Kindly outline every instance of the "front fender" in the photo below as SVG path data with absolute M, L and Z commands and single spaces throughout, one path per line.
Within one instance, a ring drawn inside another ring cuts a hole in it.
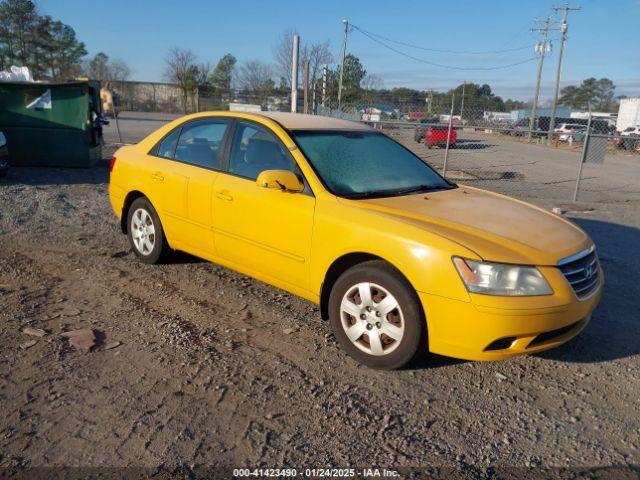
M 310 282 L 311 290 L 319 294 L 327 273 L 334 262 L 345 255 L 358 252 L 381 258 L 389 262 L 404 275 L 416 291 L 442 296 L 468 302 L 470 298 L 450 258 L 455 254 L 469 258 L 478 258 L 475 253 L 452 241 L 419 228 L 414 225 L 368 210 L 323 198 L 317 202 L 313 237 Z

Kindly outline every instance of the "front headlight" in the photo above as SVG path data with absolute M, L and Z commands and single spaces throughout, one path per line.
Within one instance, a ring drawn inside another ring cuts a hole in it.
M 546 295 L 552 294 L 552 290 L 544 277 L 535 267 L 483 262 L 454 257 L 453 262 L 469 292 L 491 295 L 506 296 L 523 296 Z

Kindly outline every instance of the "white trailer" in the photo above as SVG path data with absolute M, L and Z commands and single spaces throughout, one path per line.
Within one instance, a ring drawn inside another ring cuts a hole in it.
M 640 125 L 640 98 L 628 98 L 620 100 L 620 105 L 616 125 L 616 130 L 620 132 L 624 131 L 627 127 L 635 127 Z

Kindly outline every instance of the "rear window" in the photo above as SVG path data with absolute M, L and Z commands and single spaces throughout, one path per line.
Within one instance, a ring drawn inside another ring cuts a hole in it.
M 174 130 L 162 140 L 157 149 L 156 155 L 161 157 L 168 158 L 174 158 L 176 146 L 180 132 L 181 128 L 179 127 Z
M 210 168 L 219 168 L 218 161 L 220 147 L 227 128 L 227 122 L 223 120 L 203 120 L 189 123 L 183 126 L 175 152 L 175 159 L 194 165 Z

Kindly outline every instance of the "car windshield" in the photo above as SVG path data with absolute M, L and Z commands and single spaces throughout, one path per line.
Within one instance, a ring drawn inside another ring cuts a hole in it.
M 297 143 L 326 187 L 335 195 L 348 198 L 369 198 L 395 196 L 413 193 L 455 188 L 454 184 L 449 183 L 418 157 L 400 144 L 383 134 L 376 132 L 348 131 L 294 131 L 293 135 Z

